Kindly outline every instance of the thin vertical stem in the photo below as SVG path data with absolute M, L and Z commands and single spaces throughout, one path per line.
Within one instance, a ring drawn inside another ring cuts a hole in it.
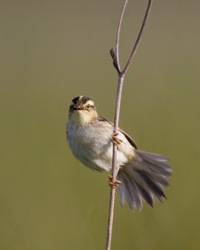
M 106 250 L 110 250 L 111 248 L 112 231 L 113 225 L 114 212 L 115 196 L 116 191 L 115 186 L 112 186 L 110 190 L 110 194 L 109 211 L 108 221 L 107 234 L 106 246 Z M 116 103 L 115 117 L 114 120 L 115 124 L 114 129 L 114 133 L 117 133 L 118 129 L 119 120 L 120 108 L 122 89 L 124 80 L 124 76 L 119 76 L 118 79 L 118 85 Z M 119 167 L 117 164 L 117 156 L 116 158 L 117 152 L 117 147 L 114 143 L 113 145 L 113 154 L 112 165 L 116 167 L 114 167 L 112 168 L 112 172 L 113 182 L 115 182 Z
M 119 56 L 119 45 L 120 35 L 122 23 L 124 14 L 128 1 L 129 0 L 125 0 L 124 5 L 122 9 L 119 22 L 117 31 L 116 42 L 115 48 L 116 60 L 118 65 L 118 69 L 121 71 L 120 67 Z
M 132 50 L 129 58 L 128 59 L 126 64 L 122 72 L 123 74 L 127 74 L 125 73 L 127 72 L 130 65 L 134 58 L 134 56 L 137 50 L 138 46 L 141 41 L 142 35 L 146 24 L 149 16 L 153 0 L 149 0 L 147 6 L 145 14 L 143 20 L 139 33 Z
M 128 2 L 128 0 L 125 0 L 123 8 L 121 12 L 120 19 L 118 26 L 117 33 L 115 48 L 115 52 L 112 48 L 110 52 L 110 53 L 113 60 L 113 64 L 118 74 L 118 84 L 116 100 L 114 123 L 114 134 L 117 134 L 118 130 L 119 122 L 120 110 L 122 91 L 124 80 L 124 78 L 128 70 L 130 65 L 133 60 L 139 44 L 141 40 L 142 36 L 150 11 L 153 0 L 149 0 L 147 6 L 143 21 L 137 38 L 130 55 L 125 66 L 123 70 L 121 71 L 120 67 L 119 58 L 119 43 L 121 27 L 124 15 L 125 10 Z M 109 213 L 108 222 L 107 235 L 106 246 L 106 250 L 110 250 L 111 248 L 112 231 L 113 227 L 114 210 L 115 198 L 116 188 L 115 190 L 115 185 L 112 185 L 110 191 Z M 112 171 L 113 183 L 115 183 L 118 171 L 119 171 L 119 166 L 117 160 L 117 147 L 114 142 L 113 145 L 113 152 L 112 167 Z

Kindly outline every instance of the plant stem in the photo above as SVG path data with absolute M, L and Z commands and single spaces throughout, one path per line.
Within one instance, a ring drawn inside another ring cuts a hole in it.
M 111 248 L 112 230 L 113 226 L 114 210 L 115 196 L 116 190 L 115 186 L 112 186 L 110 190 L 110 194 L 109 211 L 108 221 L 107 234 L 106 246 L 106 250 L 110 250 Z M 116 102 L 116 106 L 114 124 L 115 124 L 114 129 L 114 133 L 117 133 L 118 129 L 119 120 L 120 108 L 121 99 L 123 83 L 124 81 L 124 76 L 120 75 L 118 78 L 118 85 Z M 113 154 L 112 165 L 116 167 L 114 167 L 112 168 L 112 172 L 113 182 L 115 182 L 119 167 L 117 164 L 116 153 L 117 155 L 117 147 L 114 143 L 113 146 Z
M 120 69 L 119 54 L 119 43 L 121 27 L 124 15 L 125 10 L 128 2 L 128 0 L 125 0 L 121 13 L 117 31 L 115 50 L 111 49 L 110 53 L 113 60 L 113 64 L 118 74 L 118 84 L 116 100 L 114 123 L 114 129 L 113 133 L 117 135 L 119 123 L 120 110 L 122 91 L 125 76 L 129 68 L 131 63 L 133 60 L 138 47 L 141 40 L 144 29 L 148 19 L 152 4 L 153 0 L 148 0 L 148 2 L 147 6 L 141 27 L 138 35 L 126 64 L 123 70 Z M 111 244 L 113 224 L 114 212 L 115 199 L 116 187 L 112 184 L 110 191 L 109 213 L 108 222 L 107 235 L 106 246 L 106 250 L 110 250 L 111 248 Z M 115 183 L 118 171 L 119 171 L 119 166 L 117 160 L 117 147 L 114 142 L 113 144 L 113 148 L 112 171 L 112 178 L 113 183 Z

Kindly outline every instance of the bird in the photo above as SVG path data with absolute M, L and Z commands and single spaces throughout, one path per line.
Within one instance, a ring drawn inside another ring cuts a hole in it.
M 117 161 L 119 168 L 116 179 L 117 179 L 117 183 L 116 188 L 120 204 L 123 206 L 126 198 L 128 204 L 131 209 L 142 209 L 144 201 L 151 206 L 154 207 L 154 197 L 161 201 L 165 198 L 164 187 L 168 187 L 169 185 L 167 178 L 171 176 L 172 169 L 168 164 L 168 158 L 159 154 L 151 153 L 140 150 L 132 138 L 125 132 L 119 128 L 117 135 L 114 132 L 114 126 L 112 122 L 98 115 L 94 102 L 88 96 L 79 96 L 74 98 L 73 98 L 69 108 L 68 119 L 66 126 L 66 135 L 69 146 L 75 158 L 79 160 L 84 165 L 92 170 L 100 172 L 106 171 L 110 172 L 112 168 L 113 146 L 113 141 L 117 146 Z

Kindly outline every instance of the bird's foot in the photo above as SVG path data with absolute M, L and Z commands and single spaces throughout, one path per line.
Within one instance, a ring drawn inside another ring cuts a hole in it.
M 113 133 L 111 140 L 115 145 L 117 145 L 121 144 L 122 140 L 117 137 L 118 135 L 118 133 Z
M 122 181 L 117 180 L 113 181 L 113 176 L 109 176 L 108 179 L 109 179 L 108 182 L 110 187 L 112 187 L 116 188 L 120 186 L 121 182 Z

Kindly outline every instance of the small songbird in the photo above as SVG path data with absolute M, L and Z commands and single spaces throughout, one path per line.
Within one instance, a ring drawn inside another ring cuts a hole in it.
M 101 172 L 104 171 L 110 171 L 112 167 L 113 139 L 117 145 L 117 162 L 119 166 L 119 170 L 117 175 L 117 179 L 121 184 L 117 187 L 118 197 L 121 205 L 124 205 L 124 198 L 125 196 L 131 209 L 135 208 L 142 209 L 142 200 L 146 201 L 149 205 L 153 206 L 155 197 L 160 200 L 165 196 L 163 189 L 164 186 L 169 186 L 169 182 L 165 178 L 171 176 L 171 167 L 166 163 L 168 159 L 164 156 L 157 154 L 150 153 L 139 150 L 131 137 L 119 128 L 118 134 L 113 136 L 113 132 L 114 128 L 113 123 L 98 115 L 93 101 L 89 98 L 85 96 L 80 96 L 73 99 L 69 109 L 69 114 L 68 121 L 66 125 L 67 139 L 71 150 L 74 156 L 86 166 L 93 170 Z

